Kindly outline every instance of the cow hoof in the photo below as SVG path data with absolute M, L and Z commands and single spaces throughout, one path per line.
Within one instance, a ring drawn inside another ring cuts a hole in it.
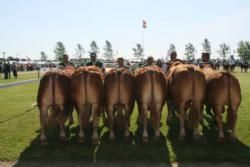
M 130 140 L 130 136 L 128 135 L 129 136 L 124 136 L 125 140 L 128 141 Z
M 143 137 L 143 143 L 148 143 L 149 142 L 149 138 L 147 137 Z
M 115 143 L 116 140 L 115 137 L 110 137 L 110 141 L 113 143 Z
M 48 143 L 46 139 L 42 139 L 44 140 L 41 140 L 41 145 L 45 146 L 49 144 Z
M 160 136 L 154 136 L 154 140 L 159 141 L 160 140 Z
M 224 143 L 224 137 L 220 137 L 217 139 L 218 143 Z
M 83 138 L 79 138 L 78 141 L 79 144 L 85 143 L 85 139 Z
M 184 141 L 185 140 L 185 136 L 180 136 L 178 137 L 179 141 Z
M 203 138 L 202 137 L 201 135 L 194 135 L 193 138 L 194 140 L 199 141 Z
M 92 144 L 94 145 L 98 145 L 99 144 L 99 140 L 97 139 L 92 139 Z
M 68 141 L 66 137 L 64 136 L 65 137 L 60 137 L 60 141 L 64 143 Z
M 233 143 L 237 142 L 237 138 L 235 137 L 229 137 L 229 141 L 232 143 Z

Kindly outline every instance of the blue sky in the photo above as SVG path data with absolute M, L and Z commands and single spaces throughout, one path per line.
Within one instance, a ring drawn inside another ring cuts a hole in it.
M 175 44 L 179 57 L 183 57 L 185 46 L 189 41 L 194 44 L 199 55 L 202 49 L 201 44 L 204 38 L 208 38 L 211 43 L 212 49 L 212 56 L 217 57 L 220 42 L 226 42 L 234 51 L 237 47 L 237 43 L 241 40 L 250 40 L 250 0 L 244 0 L 174 0 L 126 0 L 122 1 L 118 0 L 42 0 L 0 0 L 0 20 L 1 24 L 0 33 L 0 53 L 5 52 L 7 56 L 31 57 L 32 59 L 40 57 L 40 51 L 45 51 L 49 58 L 54 58 L 53 50 L 57 41 L 62 41 L 65 45 L 68 54 L 72 57 L 75 52 L 76 45 L 80 43 L 88 52 L 90 48 L 89 45 L 92 40 L 95 40 L 102 52 L 105 40 L 109 40 L 113 46 L 113 50 L 120 56 L 130 58 L 133 54 L 132 49 L 137 43 L 141 43 L 142 29 L 142 19 L 147 21 L 148 28 L 143 30 L 145 51 L 147 56 L 151 55 L 158 58 L 165 57 L 171 42 Z

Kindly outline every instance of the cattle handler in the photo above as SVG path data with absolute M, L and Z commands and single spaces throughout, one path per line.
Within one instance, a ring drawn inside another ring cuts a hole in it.
M 120 68 L 124 68 L 130 70 L 131 70 L 130 66 L 126 65 L 125 66 L 124 58 L 120 57 L 118 58 L 117 59 L 117 64 L 115 68 L 117 69 Z
M 210 60 L 210 54 L 208 53 L 202 53 L 201 58 L 202 62 L 200 63 L 199 64 L 200 69 L 201 68 L 205 66 L 203 65 L 210 64 L 211 64 L 214 69 L 214 65 Z
M 67 54 L 64 54 L 63 57 L 63 59 L 61 63 L 59 63 L 59 68 L 65 68 L 67 66 L 73 66 L 74 68 L 74 64 L 68 60 L 69 58 Z
M 93 52 L 91 53 L 90 54 L 90 62 L 87 63 L 86 66 L 95 66 L 101 68 L 99 69 L 103 69 L 103 63 L 99 61 L 96 60 L 97 55 L 95 55 L 97 54 Z

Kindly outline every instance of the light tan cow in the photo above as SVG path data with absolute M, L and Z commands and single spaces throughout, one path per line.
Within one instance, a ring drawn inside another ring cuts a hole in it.
M 233 141 L 236 139 L 235 127 L 237 118 L 237 111 L 241 102 L 241 94 L 240 85 L 238 79 L 234 76 L 228 72 L 219 72 L 214 70 L 211 65 L 207 64 L 205 65 L 204 65 L 202 69 L 206 77 L 207 83 L 207 88 L 206 103 L 207 107 L 212 107 L 213 111 L 215 114 L 218 127 L 218 141 L 221 142 L 224 140 L 223 124 L 222 119 L 222 114 L 225 110 L 225 105 L 228 105 L 227 120 L 228 127 L 231 131 L 230 136 L 230 140 Z
M 168 125 L 171 119 L 172 113 L 177 110 L 179 117 L 180 130 L 179 133 L 179 140 L 184 140 L 186 135 L 185 128 L 185 116 L 189 108 L 188 119 L 188 123 L 189 127 L 194 129 L 193 137 L 196 138 L 200 136 L 199 125 L 200 121 L 202 117 L 202 113 L 201 109 L 204 102 L 206 82 L 205 77 L 202 71 L 196 66 L 188 64 L 184 64 L 181 60 L 177 60 L 172 63 L 166 77 L 167 83 L 167 98 L 168 112 L 167 121 Z
M 161 70 L 158 66 L 148 66 L 139 69 L 135 71 L 136 79 L 136 87 L 137 99 L 139 111 L 140 118 L 142 119 L 143 125 L 143 142 L 148 142 L 147 120 L 148 118 L 148 111 L 150 111 L 150 117 L 152 125 L 155 131 L 155 137 L 158 138 L 160 137 L 160 124 L 162 108 L 163 108 L 166 98 L 166 82 L 164 73 Z
M 67 118 L 67 117 L 72 115 L 73 108 L 72 104 L 70 100 L 70 78 L 74 71 L 74 67 L 68 67 L 67 69 L 63 70 L 54 71 L 50 71 L 45 74 L 40 81 L 40 84 L 38 89 L 37 104 L 40 111 L 40 116 L 41 134 L 40 139 L 42 144 L 47 144 L 47 138 L 45 132 L 47 124 L 48 125 L 53 125 L 57 123 L 59 123 L 60 131 L 60 138 L 62 141 L 66 141 L 65 128 L 65 122 Z M 49 114 L 49 110 L 51 111 Z
M 135 78 L 132 72 L 125 68 L 116 68 L 118 69 L 113 69 L 108 72 L 105 76 L 104 88 L 105 100 L 105 107 L 108 117 L 110 132 L 110 139 L 114 141 L 115 140 L 114 129 L 114 125 L 119 125 L 120 129 L 124 129 L 124 133 L 125 139 L 128 139 L 130 134 L 129 133 L 130 117 L 133 111 L 135 99 Z M 116 124 L 113 122 L 116 120 Z
M 98 142 L 98 135 L 97 131 L 98 129 L 99 115 L 101 114 L 103 103 L 103 82 L 104 76 L 102 72 L 98 67 L 92 66 L 89 66 L 85 67 L 81 67 L 76 70 L 71 79 L 71 95 L 72 101 L 78 113 L 79 126 L 80 128 L 79 133 L 79 137 L 78 142 L 82 144 L 85 140 L 84 128 L 88 125 L 91 115 L 93 116 L 93 131 L 92 140 L 93 144 L 97 144 Z

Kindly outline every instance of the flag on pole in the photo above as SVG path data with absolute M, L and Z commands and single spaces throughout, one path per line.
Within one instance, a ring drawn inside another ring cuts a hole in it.
M 143 21 L 143 28 L 146 29 L 147 27 L 147 23 L 144 19 Z

